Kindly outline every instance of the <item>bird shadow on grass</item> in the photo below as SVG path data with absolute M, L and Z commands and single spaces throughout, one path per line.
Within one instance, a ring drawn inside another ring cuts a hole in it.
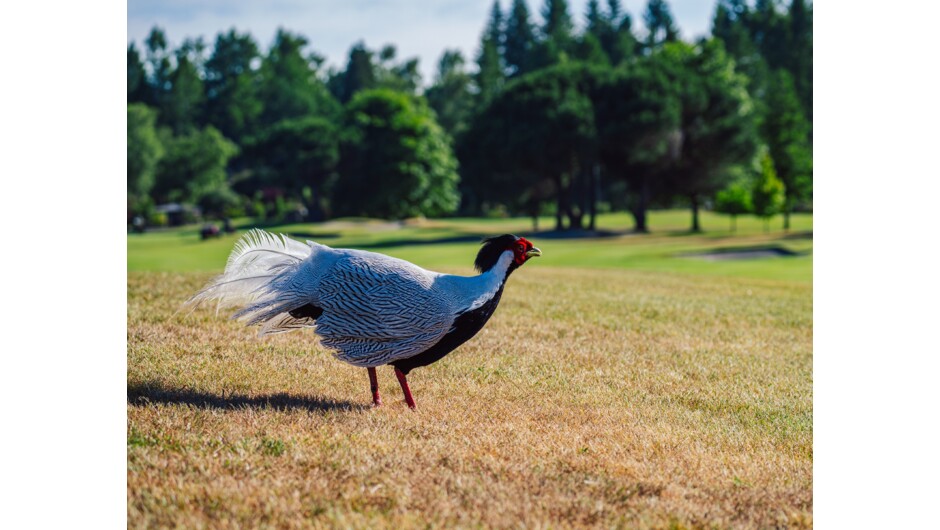
M 203 409 L 231 410 L 248 409 L 268 409 L 281 411 L 302 410 L 313 412 L 325 412 L 335 410 L 360 410 L 368 408 L 367 405 L 344 400 L 337 400 L 312 396 L 303 396 L 281 393 L 268 395 L 248 396 L 235 393 L 221 395 L 194 390 L 169 388 L 157 383 L 129 384 L 127 388 L 127 403 L 136 407 L 144 407 L 153 404 L 181 404 Z

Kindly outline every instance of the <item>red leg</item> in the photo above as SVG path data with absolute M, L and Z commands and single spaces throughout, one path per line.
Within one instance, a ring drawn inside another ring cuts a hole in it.
M 373 406 L 377 407 L 381 405 L 381 399 L 379 393 L 379 388 L 378 384 L 376 371 L 374 367 L 367 368 L 370 380 L 370 385 L 372 393 L 373 401 Z
M 405 400 L 410 409 L 415 409 L 416 406 L 409 387 L 406 377 L 406 375 L 397 368 L 395 368 L 395 373 L 400 383 L 403 392 Z

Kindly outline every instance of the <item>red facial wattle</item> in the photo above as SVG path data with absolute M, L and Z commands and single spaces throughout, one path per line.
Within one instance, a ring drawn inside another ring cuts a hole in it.
M 536 256 L 540 256 L 541 252 L 533 246 L 531 242 L 520 236 L 513 244 L 514 260 L 515 264 L 521 266 L 529 257 Z

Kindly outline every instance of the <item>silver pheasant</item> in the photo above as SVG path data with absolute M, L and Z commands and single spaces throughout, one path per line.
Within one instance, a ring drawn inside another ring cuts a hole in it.
M 324 346 L 332 350 L 337 358 L 350 364 L 368 368 L 374 405 L 381 405 L 375 367 L 388 364 L 393 366 L 409 407 L 416 407 L 405 376 L 414 368 L 435 362 L 477 333 L 496 309 L 508 276 L 531 257 L 540 256 L 542 252 L 525 239 L 508 234 L 484 240 L 475 262 L 479 275 L 466 277 L 429 271 L 403 260 L 376 253 L 350 249 L 335 249 L 310 241 L 300 243 L 282 235 L 275 235 L 253 229 L 239 240 L 229 258 L 224 273 L 216 278 L 186 303 L 194 305 L 211 300 L 217 301 L 219 307 L 240 307 L 233 317 L 261 327 L 260 335 L 284 332 L 307 327 L 313 328 Z

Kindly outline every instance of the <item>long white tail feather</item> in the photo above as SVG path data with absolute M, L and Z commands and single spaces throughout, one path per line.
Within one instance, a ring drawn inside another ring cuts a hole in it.
M 302 326 L 285 312 L 305 304 L 291 279 L 303 260 L 312 253 L 313 245 L 300 243 L 282 235 L 275 235 L 256 229 L 248 232 L 236 244 L 228 260 L 223 274 L 215 278 L 204 288 L 187 301 L 186 305 L 197 307 L 204 301 L 216 300 L 216 312 L 225 307 L 243 306 L 233 317 L 247 320 L 248 324 L 266 323 L 260 334 L 276 333 L 281 325 L 285 327 L 284 331 Z M 281 313 L 285 313 L 284 318 L 272 319 Z
M 273 235 L 258 229 L 253 229 L 244 235 L 236 244 L 226 263 L 225 273 L 249 270 L 254 268 L 267 269 L 269 265 L 287 262 L 300 262 L 310 254 L 310 246 L 293 240 L 281 234 Z

